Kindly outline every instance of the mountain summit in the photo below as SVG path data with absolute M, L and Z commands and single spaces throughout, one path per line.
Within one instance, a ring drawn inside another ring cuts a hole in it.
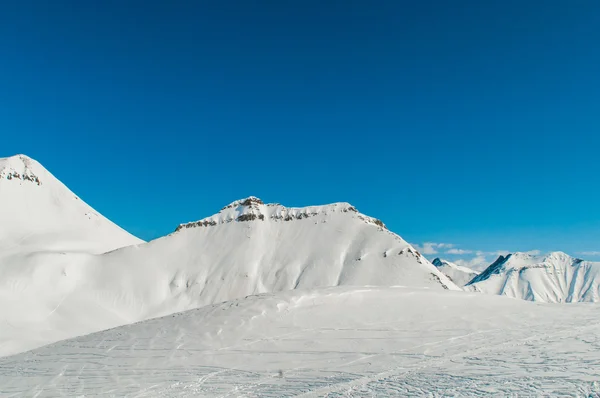
M 355 213 L 357 218 L 367 223 L 386 229 L 385 225 L 380 220 L 360 214 L 359 214 L 355 207 L 345 202 L 319 206 L 315 206 L 300 208 L 288 208 L 278 204 L 266 204 L 259 198 L 252 196 L 247 198 L 235 201 L 225 207 L 217 214 L 199 221 L 182 224 L 177 227 L 176 231 L 186 228 L 190 228 L 212 226 L 229 223 L 234 221 L 238 222 L 255 221 L 253 220 L 266 221 L 282 221 L 286 222 L 311 218 L 317 216 L 324 216 L 335 213 Z
M 467 267 L 461 266 L 451 262 L 439 258 L 435 258 L 432 263 L 436 267 L 447 276 L 456 284 L 461 287 L 464 286 L 468 283 L 475 277 L 478 275 L 478 272 Z
M 535 255 L 517 252 L 506 256 L 501 256 L 485 270 L 467 285 L 467 289 L 486 293 L 503 295 L 532 301 L 555 302 L 600 302 L 600 263 L 574 258 L 562 252 L 554 252 L 544 255 Z
M 99 253 L 142 242 L 105 218 L 73 193 L 38 162 L 24 155 L 17 155 L 7 158 L 0 158 L 0 249 L 5 252 L 9 249 L 24 250 L 47 250 L 68 251 L 73 250 Z

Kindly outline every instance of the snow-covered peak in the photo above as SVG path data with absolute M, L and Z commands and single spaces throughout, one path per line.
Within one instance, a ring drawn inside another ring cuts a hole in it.
M 43 168 L 43 166 L 33 159 L 25 155 L 20 154 L 6 158 L 0 158 L 0 180 L 12 181 L 14 183 L 30 182 L 41 186 L 43 178 L 49 173 Z
M 478 272 L 467 267 L 456 264 L 449 261 L 438 258 L 435 258 L 432 263 L 435 266 L 443 273 L 447 276 L 456 284 L 461 287 L 465 285 L 470 281 L 476 276 L 477 276 Z
M 488 279 L 491 275 L 524 270 L 524 269 L 541 268 L 550 268 L 563 267 L 569 264 L 577 264 L 584 260 L 574 258 L 563 252 L 559 251 L 555 251 L 547 254 L 533 254 L 525 252 L 517 252 L 509 254 L 505 256 L 500 255 L 494 262 L 477 277 L 472 280 L 470 284 L 479 282 L 483 280 Z
M 264 203 L 260 198 L 253 196 L 237 200 L 224 207 L 222 210 L 223 211 L 230 208 L 236 208 L 241 206 L 254 207 L 261 205 L 264 205 Z
M 563 252 L 557 251 L 541 255 L 519 252 L 500 257 L 478 276 L 468 283 L 470 289 L 489 293 L 498 294 L 535 301 L 560 302 L 589 301 L 600 301 L 600 263 L 587 261 L 572 257 Z
M 449 261 L 438 258 L 435 258 L 432 263 L 438 268 L 443 267 L 448 267 L 456 269 L 466 273 L 475 274 L 479 273 L 478 272 L 470 268 L 463 266 L 457 264 Z
M 48 250 L 68 251 L 72 250 L 83 251 L 102 252 L 142 242 L 108 220 L 84 202 L 38 162 L 30 157 L 22 154 L 0 159 L 0 249 L 3 253 L 27 250 L 35 251 Z
M 250 197 L 234 201 L 223 208 L 216 214 L 198 221 L 181 224 L 177 227 L 176 232 L 185 229 L 199 227 L 207 227 L 234 222 L 268 221 L 283 222 L 306 219 L 317 216 L 325 216 L 336 213 L 347 213 L 351 217 L 358 218 L 367 223 L 375 225 L 382 229 L 386 229 L 385 224 L 379 220 L 365 215 L 358 212 L 356 208 L 347 202 L 342 202 L 325 205 L 294 208 L 289 208 L 277 203 L 266 204 L 260 199 L 251 195 Z
M 34 162 L 37 163 L 35 160 L 24 154 L 17 154 L 9 157 L 1 158 L 0 159 L 0 168 L 5 165 L 7 164 L 16 166 L 21 164 L 25 164 L 29 163 L 30 164 Z

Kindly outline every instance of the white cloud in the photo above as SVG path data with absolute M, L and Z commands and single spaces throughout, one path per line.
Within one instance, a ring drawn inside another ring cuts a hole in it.
M 474 252 L 471 250 L 467 250 L 455 248 L 454 248 L 446 251 L 446 254 L 453 254 L 457 255 L 470 254 Z
M 536 255 L 540 255 L 541 253 L 541 251 L 539 250 L 532 250 L 525 252 L 525 254 Z
M 477 271 L 482 271 L 489 266 L 492 262 L 496 260 L 496 257 L 501 255 L 505 256 L 511 252 L 501 250 L 491 251 L 486 252 L 482 251 L 476 251 L 474 257 L 468 258 L 457 259 L 452 262 L 462 266 L 468 267 Z M 532 250 L 524 253 L 534 255 L 538 255 L 542 252 L 539 250 Z M 600 252 L 597 252 L 599 256 Z
M 579 255 L 586 256 L 600 256 L 600 251 L 582 251 L 584 252 L 580 252 L 576 253 Z
M 417 244 L 412 245 L 423 254 L 427 256 L 438 255 L 441 251 L 444 255 L 455 256 L 464 256 L 458 259 L 450 257 L 449 260 L 459 265 L 468 267 L 480 271 L 486 268 L 500 256 L 506 256 L 512 252 L 505 250 L 484 251 L 480 250 L 474 250 L 457 248 L 454 244 L 446 243 L 425 242 L 419 245 Z M 600 256 L 600 251 L 579 252 L 580 255 L 595 256 Z M 531 250 L 523 253 L 533 255 L 541 255 L 541 250 Z M 465 259 L 464 255 L 473 255 Z
M 485 256 L 481 255 L 477 255 L 469 260 L 460 259 L 453 261 L 458 265 L 464 266 L 475 270 L 480 271 L 484 270 L 490 263 Z
M 453 247 L 455 245 L 447 243 L 442 243 L 426 242 L 421 245 L 415 244 L 413 246 L 424 255 L 429 255 L 436 254 L 438 253 L 440 249 L 449 249 Z
M 514 250 L 513 252 L 505 250 L 498 250 L 494 251 L 476 251 L 475 254 L 479 256 L 506 256 L 509 254 L 514 253 Z M 542 252 L 539 250 L 529 250 L 531 251 L 522 252 L 525 254 L 536 255 L 540 255 Z

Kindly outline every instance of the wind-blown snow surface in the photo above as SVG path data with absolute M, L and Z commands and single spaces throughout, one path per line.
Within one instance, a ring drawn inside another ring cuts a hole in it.
M 525 253 L 514 253 L 505 257 L 501 256 L 485 270 L 468 284 L 466 288 L 475 291 L 512 297 L 526 300 L 556 303 L 589 302 L 600 302 L 599 290 L 600 286 L 600 263 L 586 261 L 574 258 L 562 252 L 554 252 L 547 255 L 533 255 Z
M 0 254 L 47 251 L 73 251 L 99 253 L 142 242 L 102 216 L 79 198 L 42 166 L 36 161 L 24 155 L 19 155 L 7 158 L 0 158 Z
M 439 258 L 435 258 L 432 263 L 439 270 L 451 279 L 457 286 L 462 287 L 471 281 L 474 277 L 478 275 L 478 272 L 467 267 L 461 266 L 456 264 Z
M 313 291 L 294 291 L 249 297 L 64 341 L 26 353 L 0 359 L 0 395 L 48 397 L 63 396 L 174 397 L 301 397 L 496 396 L 566 396 L 597 397 L 600 390 L 600 306 L 581 304 L 560 306 L 471 293 L 434 291 L 430 289 L 337 287 Z
M 2 262 L 0 285 L 0 318 L 5 324 L 0 329 L 0 355 L 14 353 L 66 338 L 253 294 L 342 285 L 364 286 L 368 285 L 387 286 L 396 285 L 444 290 L 460 290 L 449 279 L 402 239 L 390 231 L 379 221 L 361 214 L 347 203 L 301 208 L 287 208 L 280 205 L 265 205 L 259 199 L 251 197 L 231 204 L 215 215 L 197 222 L 181 225 L 173 234 L 148 243 L 127 247 L 100 255 L 81 253 L 39 253 L 22 258 L 17 262 Z

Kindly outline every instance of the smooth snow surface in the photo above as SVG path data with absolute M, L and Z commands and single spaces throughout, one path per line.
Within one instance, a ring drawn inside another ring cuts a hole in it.
M 80 199 L 41 165 L 36 161 L 24 155 L 19 155 L 7 158 L 0 158 L 0 256 L 45 251 L 84 252 L 99 253 L 142 242 L 105 218 Z
M 134 245 L 102 254 L 93 255 L 86 252 L 38 250 L 0 258 L 0 356 L 16 353 L 62 339 L 253 294 L 332 286 L 392 286 L 425 287 L 435 290 L 461 290 L 399 236 L 387 230 L 380 221 L 361 214 L 347 203 L 301 208 L 287 208 L 280 205 L 265 205 L 258 198 L 251 197 L 231 204 L 215 215 L 197 222 L 181 225 L 170 235 L 145 244 Z M 57 206 L 69 199 L 60 197 Z M 46 187 L 32 184 L 32 189 Z
M 600 286 L 600 262 L 591 262 L 573 258 L 563 252 L 554 252 L 547 255 L 533 255 L 525 253 L 514 253 L 505 257 L 501 256 L 491 265 L 468 284 L 466 288 L 475 291 L 512 297 L 526 300 L 556 303 L 589 302 L 600 302 L 599 290 Z
M 451 262 L 437 258 L 433 260 L 432 264 L 437 267 L 440 271 L 450 278 L 457 286 L 462 287 L 471 281 L 474 277 L 478 275 L 478 272 L 467 267 L 461 266 Z
M 81 284 L 86 285 L 81 279 L 86 272 L 85 263 L 96 254 L 142 242 L 102 216 L 79 198 L 36 161 L 22 154 L 8 158 L 0 158 L 0 355 L 37 346 L 82 332 L 95 330 L 92 325 L 102 326 L 123 322 L 119 314 L 95 311 L 96 303 L 74 302 L 70 294 Z M 62 307 L 64 301 L 68 306 Z
M 0 358 L 0 395 L 4 397 L 108 396 L 125 397 L 396 397 L 421 396 L 441 397 L 560 396 L 597 397 L 600 391 L 600 306 L 581 304 L 561 306 L 471 293 L 402 288 L 358 288 L 339 287 L 310 291 L 295 291 L 249 297 L 72 339 L 10 357 Z

